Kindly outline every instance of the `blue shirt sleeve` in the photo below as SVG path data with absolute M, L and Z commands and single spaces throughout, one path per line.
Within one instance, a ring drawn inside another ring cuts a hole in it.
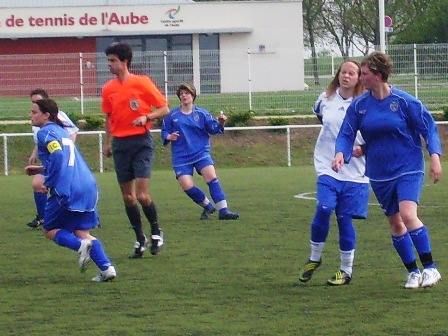
M 165 117 L 164 118 L 162 124 L 161 132 L 161 136 L 162 142 L 164 146 L 167 146 L 170 142 L 171 141 L 167 140 L 167 136 L 173 133 L 171 121 L 171 114 L 173 112 L 170 112 L 170 114 Z
M 45 178 L 44 185 L 48 188 L 54 188 L 58 182 L 61 178 L 61 168 L 63 163 L 64 155 L 62 149 L 62 145 L 57 140 L 53 140 L 47 144 L 50 146 L 55 147 L 55 141 L 60 147 L 56 149 L 47 157 L 47 163 L 45 173 Z
M 436 154 L 442 155 L 442 148 L 441 144 L 440 137 L 437 126 L 432 116 L 424 105 L 418 99 L 408 100 L 407 108 L 409 121 L 413 129 L 415 129 L 416 136 L 415 142 L 417 143 L 419 140 L 419 136 L 421 135 L 425 141 L 426 145 L 429 155 Z
M 342 124 L 336 140 L 335 147 L 335 154 L 339 152 L 343 153 L 345 164 L 350 162 L 353 150 L 353 147 L 358 129 L 359 120 L 358 119 L 358 115 L 355 110 L 352 103 L 347 110 Z
M 208 133 L 213 135 L 216 134 L 223 134 L 224 132 L 224 126 L 207 111 L 208 110 L 203 110 L 204 116 L 204 124 L 205 128 Z

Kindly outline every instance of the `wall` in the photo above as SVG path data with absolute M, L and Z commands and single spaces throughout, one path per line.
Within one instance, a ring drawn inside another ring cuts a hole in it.
M 220 33 L 221 92 L 248 92 L 250 84 L 253 91 L 287 91 L 304 89 L 302 11 L 301 1 L 282 2 L 213 2 L 172 5 L 126 6 L 109 6 L 34 8 L 30 15 L 30 8 L 0 8 L 0 36 L 7 37 L 0 40 L 0 54 L 58 53 L 95 51 L 93 36 L 106 36 L 176 34 Z M 76 64 L 61 69 L 56 73 L 63 73 L 71 69 L 75 70 Z M 63 82 L 72 76 L 64 76 L 60 91 L 70 84 Z M 32 80 L 25 72 L 21 80 Z M 5 94 L 4 90 L 8 88 L 0 88 L 0 94 Z M 251 51 L 249 60 L 247 49 Z M 85 38 L 75 38 L 80 35 Z
M 34 38 L 13 40 L 7 39 L 0 40 L 0 55 L 2 55 L 2 67 L 0 91 L 0 96 L 27 96 L 33 88 L 44 87 L 53 95 L 62 96 L 73 95 L 73 92 L 79 92 L 78 88 L 80 83 L 79 70 L 80 65 L 79 58 L 79 52 L 95 52 L 95 38 L 77 38 L 66 37 L 62 38 Z M 96 76 L 87 77 L 86 87 L 94 88 L 96 85 Z M 52 56 L 50 61 L 48 54 L 62 54 L 56 61 Z M 47 66 L 51 61 L 51 67 Z
M 248 66 L 249 58 L 246 50 L 250 49 L 250 73 L 252 90 L 257 92 L 270 91 L 304 90 L 303 53 L 302 8 L 301 3 L 294 2 L 265 4 L 259 2 L 257 6 L 251 6 L 253 3 L 242 3 L 238 5 L 238 13 L 251 13 L 244 18 L 249 26 L 254 27 L 253 32 L 237 34 L 227 33 L 220 36 L 222 79 L 222 92 L 247 92 L 249 85 L 248 79 L 249 75 Z M 228 6 L 226 15 L 232 15 L 233 8 Z M 242 50 L 241 54 L 235 56 L 235 50 Z M 264 50 L 259 50 L 261 46 L 265 46 Z M 222 7 L 227 7 L 224 3 Z M 225 12 L 223 8 L 220 12 Z

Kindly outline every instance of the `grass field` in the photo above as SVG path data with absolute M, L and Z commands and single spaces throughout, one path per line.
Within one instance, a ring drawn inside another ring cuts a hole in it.
M 157 206 L 166 241 L 165 249 L 156 257 L 146 256 L 140 260 L 129 260 L 135 236 L 127 223 L 114 173 L 97 174 L 100 191 L 99 209 L 103 227 L 93 231 L 103 242 L 118 271 L 118 277 L 111 283 L 91 283 L 90 279 L 98 273 L 94 265 L 84 274 L 78 273 L 76 253 L 58 246 L 44 238 L 40 230 L 30 229 L 24 224 L 34 216 L 30 177 L 18 175 L 0 176 L 2 215 L 0 298 L 0 335 L 124 335 L 191 335 L 200 336 L 223 335 L 355 335 L 411 335 L 441 336 L 447 334 L 446 311 L 446 282 L 442 281 L 432 289 L 404 290 L 406 272 L 392 246 L 386 221 L 372 197 L 368 220 L 356 222 L 358 241 L 352 284 L 340 288 L 326 286 L 325 282 L 339 267 L 339 257 L 336 227 L 333 223 L 321 266 L 310 283 L 302 284 L 298 282 L 300 268 L 309 255 L 309 225 L 314 212 L 315 201 L 293 197 L 298 194 L 315 192 L 314 168 L 308 166 L 231 169 L 218 169 L 218 174 L 227 194 L 230 208 L 240 213 L 241 220 L 229 222 L 218 221 L 216 217 L 207 221 L 198 220 L 201 210 L 182 193 L 170 170 L 155 170 L 151 184 L 152 194 Z M 446 200 L 448 196 L 446 181 L 442 180 L 439 184 L 425 186 L 419 214 L 431 232 L 434 256 L 442 276 L 447 274 L 448 250 L 446 240 Z

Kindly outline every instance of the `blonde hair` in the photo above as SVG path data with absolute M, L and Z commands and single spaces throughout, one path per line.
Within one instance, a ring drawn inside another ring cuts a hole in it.
M 339 77 L 342 67 L 345 63 L 351 63 L 355 64 L 358 68 L 358 78 L 361 74 L 361 65 L 358 61 L 350 59 L 346 59 L 339 67 L 333 79 L 329 84 L 326 91 L 327 97 L 329 97 L 336 92 L 337 88 L 339 88 L 340 84 L 339 81 Z M 364 92 L 364 88 L 361 82 L 358 79 L 358 82 L 355 87 L 354 90 L 354 97 L 358 96 Z

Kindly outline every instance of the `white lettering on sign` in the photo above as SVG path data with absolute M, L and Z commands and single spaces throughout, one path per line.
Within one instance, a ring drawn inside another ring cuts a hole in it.
M 121 14 L 114 12 L 102 12 L 99 17 L 88 14 L 90 13 L 85 13 L 81 16 L 77 18 L 69 15 L 65 13 L 61 16 L 55 17 L 43 17 L 31 15 L 25 18 L 20 17 L 13 14 L 4 20 L 4 27 L 10 28 L 25 27 L 65 27 L 74 26 L 78 24 L 81 26 L 95 26 L 99 24 L 109 26 L 118 25 L 116 26 L 133 25 L 148 25 L 150 21 L 149 16 L 137 14 L 131 11 L 131 12 L 125 14 Z

